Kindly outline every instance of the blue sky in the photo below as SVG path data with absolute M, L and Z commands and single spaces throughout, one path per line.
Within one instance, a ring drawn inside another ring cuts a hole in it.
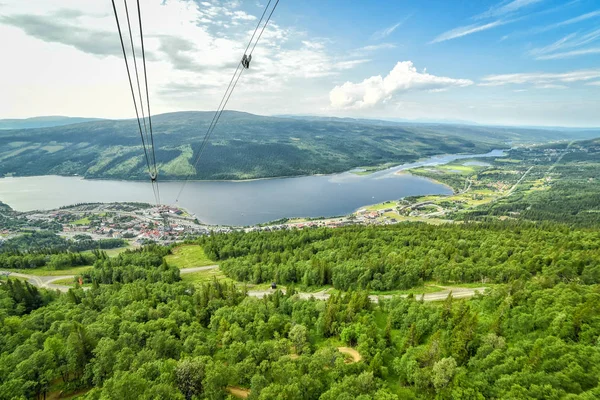
M 307 114 L 445 121 L 458 120 L 503 125 L 600 126 L 600 2 L 596 0 L 511 0 L 501 1 L 433 0 L 411 1 L 403 0 L 351 1 L 281 0 L 272 21 L 258 47 L 250 70 L 244 75 L 228 107 L 263 114 Z M 0 82 L 7 90 L 0 103 L 0 118 L 56 114 L 114 117 L 132 117 L 132 108 L 110 2 L 84 2 L 73 0 L 0 0 L 0 35 L 14 39 L 0 43 L 0 52 L 16 60 Z M 157 112 L 215 108 L 266 1 L 240 1 L 144 0 L 143 5 L 153 109 Z

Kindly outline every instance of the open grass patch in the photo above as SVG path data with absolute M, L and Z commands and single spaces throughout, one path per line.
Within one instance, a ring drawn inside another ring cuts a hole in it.
M 387 209 L 393 209 L 397 206 L 397 202 L 393 201 L 387 201 L 387 202 L 371 205 L 364 207 L 366 210 L 373 211 L 377 211 Z
M 216 279 L 217 281 L 230 283 L 235 281 L 225 275 L 219 268 L 186 274 L 182 274 L 181 278 L 183 282 L 199 284 L 211 282 Z
M 173 265 L 181 269 L 212 265 L 216 263 L 207 257 L 202 247 L 198 245 L 183 245 L 173 249 L 172 254 L 164 257 L 168 264 Z
M 130 248 L 129 244 L 128 246 L 120 247 L 118 248 L 108 249 L 102 250 L 110 257 L 114 257 L 129 249 Z
M 88 225 L 92 222 L 91 221 L 89 217 L 84 217 L 82 218 L 81 218 L 72 222 L 72 224 L 77 225 Z

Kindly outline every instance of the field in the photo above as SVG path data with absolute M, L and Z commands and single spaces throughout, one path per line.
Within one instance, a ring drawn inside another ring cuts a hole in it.
M 218 269 L 209 270 L 196 272 L 187 274 L 182 274 L 181 278 L 183 282 L 192 283 L 198 283 L 198 284 L 211 282 L 215 280 L 222 282 L 236 282 L 226 276 L 223 272 Z
M 206 266 L 215 264 L 215 262 L 207 257 L 202 247 L 195 245 L 183 245 L 173 249 L 173 254 L 166 256 L 165 259 L 169 264 L 181 269 L 196 267 Z
M 89 217 L 84 217 L 82 218 L 81 218 L 72 222 L 72 224 L 77 225 L 88 225 L 92 222 L 91 221 Z

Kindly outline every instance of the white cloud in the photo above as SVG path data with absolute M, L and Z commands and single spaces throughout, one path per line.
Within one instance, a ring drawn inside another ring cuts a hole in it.
M 596 29 L 583 35 L 579 33 L 572 33 L 567 35 L 553 43 L 544 47 L 536 48 L 530 51 L 529 54 L 535 57 L 539 60 L 546 60 L 568 58 L 583 55 L 596 54 L 600 52 L 600 48 L 590 48 L 566 51 L 565 50 L 577 48 L 594 42 L 600 39 L 600 29 Z
M 600 86 L 600 81 L 593 81 L 595 82 L 590 82 L 585 85 L 594 86 Z
M 56 114 L 81 115 L 104 117 L 127 117 L 134 114 L 111 3 L 107 2 L 83 2 L 79 0 L 7 0 L 0 0 L 3 4 L 0 19 L 0 36 L 12 40 L 0 40 L 0 54 L 13 60 L 0 77 L 3 95 L 0 99 L 0 114 L 6 117 Z M 212 0 L 201 3 L 187 0 L 146 0 L 141 2 L 152 109 L 155 113 L 187 109 L 215 109 L 256 25 L 256 17 L 250 12 L 262 13 L 263 8 L 238 9 L 240 2 Z M 335 54 L 327 39 L 310 37 L 307 33 L 279 25 L 276 11 L 256 48 L 250 69 L 245 71 L 230 105 L 256 112 L 281 103 L 281 98 L 293 96 L 301 92 L 307 96 L 314 95 L 317 86 L 308 81 L 336 75 L 369 61 L 364 55 Z M 135 2 L 129 2 L 134 35 L 138 32 Z M 123 2 L 117 2 L 122 28 L 126 34 L 126 23 Z M 250 93 L 255 99 L 258 93 L 262 93 L 264 103 L 243 101 Z
M 521 12 L 523 8 L 545 1 L 543 0 L 513 0 L 511 1 L 503 1 L 490 8 L 489 10 L 473 17 L 475 20 L 488 20 L 488 22 L 484 22 L 461 26 L 447 31 L 439 35 L 432 40 L 430 44 L 442 42 L 462 37 L 491 29 L 517 21 L 525 17 Z M 506 35 L 500 40 L 504 40 L 510 36 Z
M 513 84 L 532 84 L 541 87 L 545 85 L 558 85 L 577 82 L 583 82 L 595 79 L 600 78 L 600 69 L 588 69 L 586 70 L 580 70 L 562 73 L 519 73 L 513 74 L 491 75 L 483 78 L 479 86 L 499 86 Z
M 329 93 L 331 107 L 341 109 L 354 109 L 369 108 L 384 103 L 396 94 L 413 90 L 417 91 L 443 89 L 454 87 L 462 87 L 472 85 L 473 81 L 466 79 L 456 79 L 432 75 L 425 72 L 418 72 L 411 61 L 397 63 L 390 73 L 384 77 L 380 75 L 368 78 L 359 83 L 347 82 L 340 86 L 334 87 Z
M 349 57 L 363 57 L 370 54 L 378 51 L 383 50 L 393 49 L 397 47 L 394 43 L 382 43 L 375 45 L 369 45 L 351 50 L 347 53 Z
M 391 26 L 387 27 L 372 34 L 371 39 L 374 40 L 380 40 L 385 38 L 392 34 L 395 30 L 406 22 L 411 16 L 410 14 L 403 19 L 395 24 Z
M 548 60 L 559 59 L 570 58 L 585 55 L 600 54 L 600 47 L 595 47 L 597 48 L 592 48 L 569 51 L 539 56 L 535 59 L 540 60 Z
M 545 0 L 514 0 L 507 3 L 504 1 L 498 4 L 491 8 L 487 11 L 475 17 L 477 19 L 488 18 L 493 17 L 497 17 L 516 12 L 523 8 L 524 8 L 541 2 Z
M 593 18 L 600 17 L 600 10 L 590 12 L 561 22 L 550 25 L 543 29 L 547 29 L 547 30 L 573 24 Z
M 566 89 L 569 87 L 565 85 L 553 84 L 543 84 L 541 85 L 536 85 L 535 88 L 540 89 Z
M 371 52 L 376 51 L 384 49 L 391 49 L 396 48 L 396 45 L 391 43 L 381 43 L 383 44 L 365 46 L 357 49 L 354 51 Z
M 459 27 L 445 32 L 439 35 L 430 42 L 430 44 L 437 43 L 461 37 L 465 36 L 490 29 L 513 22 L 515 20 L 498 20 L 483 24 L 475 24 L 464 26 Z

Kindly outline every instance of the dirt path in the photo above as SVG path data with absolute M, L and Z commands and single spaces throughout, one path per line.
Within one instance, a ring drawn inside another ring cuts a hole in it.
M 185 268 L 180 269 L 180 274 L 188 274 L 196 272 L 211 270 L 219 268 L 218 267 L 218 265 L 210 265 L 208 266 Z
M 232 386 L 228 386 L 226 389 L 228 393 L 229 393 L 235 397 L 244 399 L 248 398 L 250 394 L 250 390 Z
M 352 348 L 348 347 L 339 347 L 336 349 L 342 353 L 348 355 L 354 360 L 350 362 L 353 363 L 358 362 L 362 360 L 360 353 L 356 350 Z

